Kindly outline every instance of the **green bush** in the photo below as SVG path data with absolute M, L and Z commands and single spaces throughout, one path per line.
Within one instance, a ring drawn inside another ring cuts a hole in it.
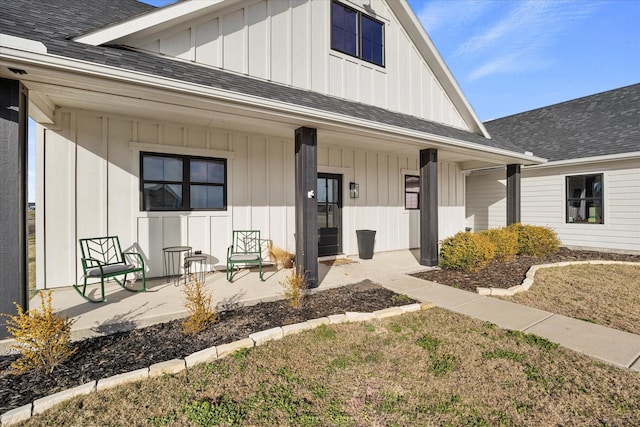
M 440 253 L 440 266 L 447 269 L 473 271 L 477 271 L 488 263 L 495 255 L 496 247 L 488 238 L 480 234 L 468 232 L 460 232 L 455 235 L 446 239 L 442 243 Z
M 555 253 L 559 251 L 560 242 L 555 231 L 547 227 L 540 226 L 526 225 L 518 223 L 507 226 L 507 229 L 514 231 L 518 234 L 518 253 L 521 255 L 542 256 Z
M 496 247 L 495 259 L 502 262 L 510 260 L 519 253 L 518 235 L 514 230 L 503 227 L 504 228 L 495 228 L 478 232 L 480 234 L 488 238 Z

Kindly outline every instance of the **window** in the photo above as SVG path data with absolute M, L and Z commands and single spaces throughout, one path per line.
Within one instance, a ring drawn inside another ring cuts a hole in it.
M 141 153 L 141 210 L 146 211 L 206 210 L 226 210 L 226 160 L 178 155 L 171 155 L 152 153 Z
M 405 175 L 405 186 L 404 190 L 405 196 L 405 209 L 410 210 L 415 210 L 420 208 L 420 196 L 419 192 L 420 188 L 420 180 L 419 176 L 409 175 Z
M 342 4 L 334 1 L 332 4 L 332 9 L 331 18 L 332 22 L 331 35 L 331 48 L 347 54 L 384 67 L 384 24 L 372 18 Z
M 593 174 L 591 175 L 570 176 L 566 177 L 566 196 L 567 202 L 566 223 L 593 223 L 604 224 L 603 209 L 603 174 Z

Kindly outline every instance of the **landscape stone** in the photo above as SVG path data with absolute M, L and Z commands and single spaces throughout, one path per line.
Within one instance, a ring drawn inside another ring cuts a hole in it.
M 230 343 L 224 344 L 217 346 L 218 357 L 219 359 L 225 357 L 230 354 L 238 350 L 250 348 L 254 348 L 254 340 L 250 338 L 247 338 L 239 340 Z
M 172 360 L 161 362 L 154 364 L 149 367 L 149 377 L 155 377 L 167 374 L 176 374 L 186 369 L 186 363 L 184 359 L 172 359 Z
M 143 368 L 137 370 L 117 375 L 107 378 L 98 380 L 96 389 L 99 391 L 125 384 L 149 378 L 149 368 Z

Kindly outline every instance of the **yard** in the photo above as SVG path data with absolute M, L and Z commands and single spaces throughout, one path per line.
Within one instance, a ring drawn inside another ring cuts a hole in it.
M 565 349 L 536 336 L 502 330 L 492 325 L 440 309 L 375 322 L 324 327 L 244 352 L 240 352 L 229 358 L 176 375 L 142 382 L 73 400 L 29 421 L 26 425 L 195 425 L 492 425 L 635 425 L 640 417 L 640 373 L 612 367 Z M 538 270 L 532 290 L 512 298 L 516 302 L 637 333 L 640 281 L 639 266 L 581 266 Z M 145 346 L 144 332 L 138 334 L 144 348 L 173 349 L 169 325 L 146 336 L 161 336 L 165 343 Z M 510 275 L 505 268 L 494 270 L 495 279 L 487 272 L 468 276 L 469 283 L 485 278 L 484 285 Z M 339 297 L 344 302 L 350 301 L 353 312 L 367 300 L 353 294 Z M 520 259 L 512 264 L 510 276 L 518 276 L 526 263 Z M 387 294 L 377 303 L 402 303 L 402 297 Z M 588 255 L 562 251 L 559 258 L 584 258 Z M 256 306 L 241 317 L 263 312 Z M 457 276 L 450 285 L 460 287 Z M 636 257 L 625 256 L 625 261 L 636 261 Z M 78 375 L 68 366 L 66 374 Z M 118 346 L 129 345 L 126 337 Z M 283 308 L 270 309 L 281 314 Z
M 183 425 L 328 426 L 351 426 L 466 425 L 470 426 L 525 425 L 635 425 L 640 417 L 640 374 L 605 365 L 534 336 L 510 331 L 440 309 L 373 322 L 325 326 L 250 350 L 238 352 L 228 358 L 178 374 L 136 383 L 69 401 L 43 415 L 32 418 L 26 425 L 177 426 Z

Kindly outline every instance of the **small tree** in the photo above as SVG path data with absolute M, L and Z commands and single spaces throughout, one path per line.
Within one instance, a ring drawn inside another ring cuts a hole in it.
M 212 305 L 212 294 L 197 280 L 193 280 L 185 283 L 184 292 L 186 300 L 185 307 L 190 314 L 183 322 L 183 332 L 187 334 L 195 334 L 201 332 L 208 326 L 218 321 L 218 316 L 215 312 Z
M 77 347 L 72 347 L 70 338 L 71 328 L 74 321 L 54 313 L 51 304 L 51 291 L 41 291 L 39 295 L 41 300 L 40 309 L 34 309 L 24 312 L 18 304 L 14 303 L 18 311 L 17 316 L 2 314 L 8 318 L 7 330 L 17 343 L 9 347 L 19 350 L 22 356 L 11 364 L 11 368 L 17 373 L 23 373 L 34 369 L 42 370 L 48 374 L 52 372 L 55 367 L 62 363 L 77 351 Z

